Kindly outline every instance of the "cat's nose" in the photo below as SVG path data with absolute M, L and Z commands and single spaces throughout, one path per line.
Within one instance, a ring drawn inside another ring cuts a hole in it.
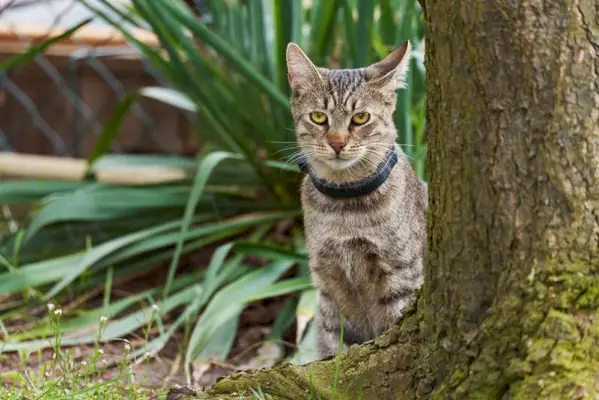
M 343 141 L 335 140 L 331 140 L 330 139 L 329 144 L 338 155 L 345 146 L 345 143 L 341 142 Z

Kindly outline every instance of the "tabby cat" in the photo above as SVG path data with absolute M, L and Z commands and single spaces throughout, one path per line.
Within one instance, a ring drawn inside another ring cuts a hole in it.
M 351 69 L 328 69 L 315 66 L 296 44 L 289 43 L 286 54 L 289 84 L 292 90 L 291 103 L 298 146 L 301 151 L 300 167 L 307 173 L 300 189 L 312 281 L 319 291 L 319 306 L 316 318 L 318 356 L 324 358 L 335 354 L 338 347 L 342 316 L 344 325 L 343 349 L 374 338 L 397 322 L 423 282 L 423 259 L 426 248 L 425 217 L 428 202 L 426 184 L 417 177 L 408 159 L 396 143 L 397 132 L 394 123 L 397 90 L 405 87 L 410 58 L 411 44 L 407 41 L 381 61 L 365 68 Z

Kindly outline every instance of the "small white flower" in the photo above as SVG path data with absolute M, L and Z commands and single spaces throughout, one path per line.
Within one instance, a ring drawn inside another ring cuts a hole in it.
M 62 310 L 60 309 L 58 309 L 54 311 L 54 313 L 57 317 L 58 316 L 62 315 Z
M 86 361 L 82 361 L 81 364 L 84 368 L 85 367 L 87 366 L 87 362 Z
M 52 353 L 52 357 L 51 357 L 54 361 L 56 358 L 56 353 Z
M 98 352 L 100 355 L 103 355 L 104 353 L 105 352 L 101 349 L 99 349 Z
M 152 307 L 153 311 L 158 312 L 159 310 L 159 306 L 157 304 L 153 304 Z
M 144 355 L 145 358 L 147 359 L 151 358 L 151 354 L 148 352 L 147 351 Z
M 107 322 L 108 318 L 106 316 L 102 316 L 100 319 L 100 322 L 103 323 Z
M 47 306 L 48 310 L 51 312 L 55 309 L 55 305 L 51 303 L 48 303 Z
M 126 344 L 125 346 L 125 350 L 128 351 L 132 350 L 131 349 L 131 348 L 130 344 Z
M 109 364 L 108 363 L 106 359 L 104 359 L 103 358 L 102 363 L 105 367 Z

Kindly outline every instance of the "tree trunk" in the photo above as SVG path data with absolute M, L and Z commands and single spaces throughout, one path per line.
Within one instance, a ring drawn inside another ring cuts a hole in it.
M 599 188 L 599 0 L 548 0 L 486 1 L 425 0 L 430 214 L 425 283 L 417 305 L 401 324 L 374 341 L 352 349 L 342 358 L 336 399 L 389 399 L 456 398 L 489 399 L 596 399 L 599 394 Z M 222 380 L 198 398 L 235 398 L 253 388 L 279 399 L 308 399 L 312 390 L 329 399 L 335 376 L 334 359 L 305 366 L 287 366 L 236 374 Z

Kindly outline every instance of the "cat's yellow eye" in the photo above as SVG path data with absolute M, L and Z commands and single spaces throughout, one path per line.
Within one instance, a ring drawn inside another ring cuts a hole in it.
M 351 120 L 353 124 L 358 125 L 362 125 L 366 123 L 370 118 L 370 114 L 366 112 L 360 112 L 362 113 L 357 113 L 353 115 Z
M 327 121 L 327 117 L 325 113 L 319 112 L 312 112 L 310 115 L 311 120 L 315 123 L 321 125 L 325 124 Z

